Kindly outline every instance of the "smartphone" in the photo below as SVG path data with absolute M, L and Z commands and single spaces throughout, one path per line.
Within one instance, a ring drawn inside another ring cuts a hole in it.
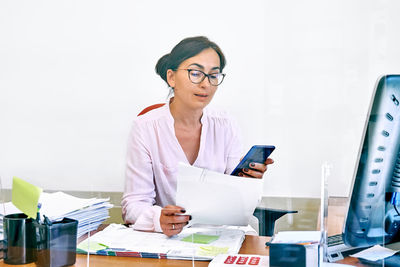
M 264 163 L 267 158 L 268 158 L 275 148 L 275 146 L 269 145 L 255 145 L 251 147 L 251 148 L 248 152 L 236 167 L 231 174 L 232 175 L 237 176 L 241 172 L 243 168 L 249 168 L 249 164 L 253 162 L 258 163 Z

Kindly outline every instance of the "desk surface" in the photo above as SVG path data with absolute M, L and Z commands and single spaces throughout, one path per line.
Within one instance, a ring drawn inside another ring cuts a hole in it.
M 192 266 L 191 261 L 181 260 L 153 259 L 109 256 L 90 255 L 90 266 L 103 267 L 116 266 L 120 267 L 140 265 L 142 267 L 167 266 L 181 267 L 182 266 Z M 253 236 L 246 236 L 245 240 L 239 253 L 243 254 L 247 254 L 268 255 L 268 249 L 264 244 L 270 239 L 269 237 Z M 366 267 L 369 265 L 361 264 L 358 259 L 349 257 L 337 263 L 343 263 L 355 266 Z M 87 256 L 78 254 L 76 264 L 73 266 L 80 267 L 87 266 Z M 194 266 L 199 267 L 208 266 L 209 262 L 196 261 Z M 0 259 L 0 267 L 5 266 L 16 266 L 6 264 Z M 36 267 L 34 263 L 19 266 Z
M 90 262 L 91 266 L 102 267 L 116 266 L 120 267 L 140 265 L 141 267 L 160 266 L 192 266 L 191 261 L 181 260 L 153 259 L 108 256 L 90 255 Z M 246 236 L 239 253 L 244 254 L 268 255 L 268 248 L 264 245 L 271 237 L 255 236 Z M 329 208 L 329 220 L 328 231 L 330 235 L 333 235 L 341 232 L 345 211 L 344 205 L 334 205 Z M 336 263 L 341 263 L 361 267 L 367 267 L 369 266 L 359 262 L 357 258 L 349 257 Z M 78 267 L 82 267 L 87 266 L 87 256 L 78 254 L 75 266 Z M 196 261 L 195 266 L 198 267 L 208 266 L 208 261 L 206 262 Z M 16 265 L 7 265 L 0 259 L 0 267 L 7 266 L 11 267 Z M 34 267 L 36 266 L 33 262 L 32 264 L 22 265 L 17 265 L 20 266 Z

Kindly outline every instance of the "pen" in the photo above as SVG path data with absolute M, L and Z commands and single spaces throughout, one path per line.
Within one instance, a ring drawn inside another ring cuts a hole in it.
M 37 208 L 37 216 L 36 220 L 39 224 L 40 222 L 40 212 L 39 212 L 41 208 L 41 203 L 38 203 Z
M 308 245 L 317 244 L 318 242 L 317 241 L 314 241 L 310 242 L 296 243 L 299 245 Z
M 51 220 L 47 217 L 48 216 L 43 215 L 45 224 L 49 226 L 53 225 L 52 224 Z

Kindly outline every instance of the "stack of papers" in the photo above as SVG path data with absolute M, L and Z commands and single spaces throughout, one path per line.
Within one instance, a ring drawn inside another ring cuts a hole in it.
M 192 227 L 184 228 L 180 234 L 170 237 L 160 233 L 135 231 L 131 228 L 118 224 L 111 224 L 106 228 L 80 243 L 77 249 L 78 253 L 88 253 L 102 255 L 121 256 L 151 258 L 161 258 L 191 260 L 211 260 L 219 254 L 234 254 L 238 253 L 245 237 L 244 231 L 236 229 L 231 229 L 223 227 L 213 228 Z
M 60 221 L 65 217 L 78 220 L 78 232 L 77 236 L 79 237 L 90 231 L 98 229 L 96 228 L 109 217 L 109 209 L 113 207 L 113 205 L 109 203 L 109 198 L 91 198 L 87 199 L 75 197 L 62 192 L 48 193 L 43 192 L 40 197 L 39 202 L 41 205 L 40 213 L 42 222 L 44 220 L 44 216 L 48 217 L 51 221 Z M 22 212 L 10 202 L 8 202 L 3 204 L 5 205 L 0 204 L 0 240 L 3 240 L 3 216 L 9 214 L 16 213 L 20 213 Z
M 313 244 L 319 244 L 321 239 L 321 232 L 319 231 L 283 231 L 276 233 L 273 237 L 271 243 L 279 243 L 298 244 L 306 245 Z
M 4 213 L 5 215 L 10 214 L 17 213 L 21 213 L 21 211 L 17 208 L 10 202 L 6 202 L 8 203 L 0 203 L 0 240 L 3 240 L 3 219 Z

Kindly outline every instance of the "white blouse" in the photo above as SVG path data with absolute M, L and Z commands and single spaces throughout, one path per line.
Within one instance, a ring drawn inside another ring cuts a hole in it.
M 164 105 L 134 119 L 128 143 L 125 189 L 122 201 L 122 212 L 125 223 L 134 224 L 133 229 L 162 232 L 159 219 L 162 207 L 169 205 L 175 205 L 176 186 L 178 165 L 179 161 L 189 164 L 185 154 L 176 137 L 174 127 L 174 120 L 169 109 L 169 104 Z M 230 174 L 240 160 L 242 149 L 239 130 L 233 119 L 224 112 L 204 108 L 201 120 L 202 125 L 199 152 L 193 166 L 204 168 L 223 173 Z

